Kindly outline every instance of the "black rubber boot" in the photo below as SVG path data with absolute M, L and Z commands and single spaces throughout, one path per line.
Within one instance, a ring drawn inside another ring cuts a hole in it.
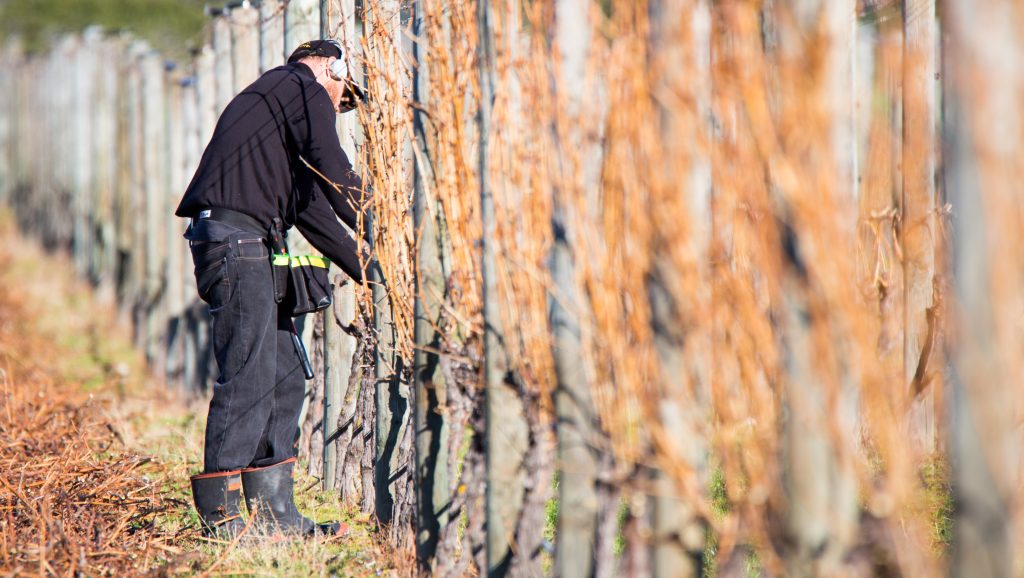
M 195 475 L 190 478 L 194 502 L 202 524 L 204 536 L 222 539 L 230 539 L 236 536 L 245 528 L 240 509 L 242 484 L 240 470 L 225 472 L 221 472 Z
M 243 469 L 241 474 L 246 504 L 251 517 L 255 511 L 257 525 L 261 529 L 288 534 L 307 536 L 334 535 L 339 532 L 340 524 L 336 523 L 318 524 L 300 514 L 295 505 L 293 491 L 293 469 L 296 459 L 291 459 L 267 467 Z

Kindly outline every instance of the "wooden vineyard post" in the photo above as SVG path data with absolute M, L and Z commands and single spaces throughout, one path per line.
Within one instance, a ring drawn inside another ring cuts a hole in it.
M 0 93 L 0 204 L 8 205 L 11 192 L 14 186 L 13 182 L 14 168 L 13 158 L 15 126 L 17 117 L 15 105 L 17 101 L 18 84 L 16 72 L 18 67 L 16 53 L 13 42 L 0 46 L 0 83 L 8 89 Z
M 391 292 L 391 283 L 398 281 L 385 278 L 382 263 L 373 267 L 371 276 L 374 328 L 377 337 L 375 355 L 376 388 L 375 393 L 375 510 L 379 523 L 392 525 L 391 531 L 392 543 L 399 543 L 406 532 L 403 519 L 396 519 L 396 514 L 412 513 L 414 497 L 399 491 L 411 472 L 403 470 L 405 446 L 410 419 L 410 393 L 408 384 L 403 379 L 405 361 L 399 354 L 398 336 L 394 314 L 396 293 Z M 366 3 L 364 15 L 364 40 L 368 51 L 366 56 L 377 75 L 376 82 L 387 82 L 386 77 L 405 73 L 399 67 L 402 42 L 402 3 L 397 0 L 379 0 Z M 389 179 L 404 189 L 406 169 L 398 158 L 402 153 L 401 149 L 388 152 L 392 157 L 375 161 L 389 164 L 386 170 L 392 171 Z M 385 260 L 384 242 L 398 244 L 396 238 L 385 239 L 380 236 L 381 229 L 375 222 L 371 227 L 373 252 L 379 262 Z M 403 91 L 377 103 L 380 108 L 392 107 L 406 98 L 404 82 L 388 85 L 378 85 L 382 89 Z M 382 115 L 389 117 L 398 112 L 393 108 L 380 111 Z M 380 141 L 379 146 L 387 146 L 387 142 Z
M 5 76 L 5 85 L 10 87 L 5 93 L 4 99 L 8 99 L 7 109 L 10 114 L 8 119 L 10 136 L 7 153 L 8 171 L 5 175 L 4 203 L 13 201 L 12 195 L 24 183 L 26 174 L 26 148 L 30 143 L 26 126 L 31 111 L 28 95 L 31 76 L 25 74 L 31 71 L 34 63 L 23 61 L 20 48 L 12 43 L 6 48 L 11 67 Z M 13 142 L 20 142 L 23 146 L 14 146 Z
M 507 575 L 517 553 L 515 546 L 516 524 L 523 510 L 524 459 L 528 446 L 528 429 L 524 408 L 512 377 L 506 349 L 498 288 L 497 251 L 498 245 L 494 200 L 494 185 L 490 171 L 490 139 L 493 105 L 497 81 L 494 12 L 490 2 L 479 2 L 477 8 L 477 27 L 479 35 L 478 55 L 480 98 L 478 117 L 479 143 L 479 171 L 482 221 L 483 225 L 482 258 L 484 340 L 484 355 L 486 478 L 486 574 L 494 577 Z
M 434 136 L 424 108 L 418 105 L 413 112 L 414 131 L 413 140 L 421 158 L 414 164 L 414 229 L 416 236 L 416 279 L 414 331 L 415 343 L 413 374 L 414 383 L 415 483 L 417 497 L 416 518 L 416 549 L 418 564 L 423 572 L 434 573 L 437 564 L 452 564 L 435 558 L 441 532 L 449 523 L 448 513 L 451 502 L 449 478 L 449 446 L 450 426 L 443 409 L 446 404 L 446 382 L 441 370 L 439 351 L 442 347 L 441 308 L 445 293 L 445 282 L 442 264 L 443 244 L 443 220 L 433 187 Z M 427 101 L 430 89 L 426 48 L 425 13 L 424 0 L 418 0 L 413 5 L 412 36 L 417 39 L 412 47 L 415 64 L 413 75 L 412 97 L 414 102 L 422 105 Z
M 166 107 L 165 114 L 165 151 L 162 156 L 165 164 L 164 228 L 168 231 L 165 237 L 167 259 L 164 268 L 168 321 L 161 330 L 165 333 L 163 341 L 167 358 L 165 375 L 168 383 L 173 387 L 184 389 L 183 370 L 185 341 L 184 336 L 186 313 L 185 309 L 187 285 L 185 281 L 186 271 L 183 263 L 190 260 L 187 254 L 187 244 L 181 236 L 185 228 L 185 220 L 174 214 L 180 197 L 188 183 L 185 177 L 184 154 L 183 87 L 177 71 L 172 70 L 167 72 L 165 80 Z
M 349 421 L 355 408 L 356 392 L 350 391 L 352 363 L 357 344 L 355 338 L 342 330 L 338 323 L 350 325 L 355 321 L 356 297 L 353 283 L 347 282 L 339 286 L 334 283 L 334 306 L 325 312 L 323 338 L 324 343 L 323 448 L 323 473 L 324 487 L 328 489 L 339 489 L 342 481 L 338 476 L 348 443 L 339 443 L 345 423 Z M 350 53 L 355 35 L 355 5 L 353 0 L 321 0 L 321 38 L 330 38 L 337 35 L 344 48 L 348 60 L 354 67 L 355 61 Z M 357 118 L 355 111 L 338 116 L 337 127 L 342 148 L 349 155 L 354 154 L 354 131 Z M 337 268 L 332 267 L 331 279 L 337 279 L 340 274 Z
M 230 20 L 226 9 L 222 11 L 211 11 L 213 18 L 211 42 L 214 54 L 213 64 L 214 68 L 215 96 L 214 114 L 216 119 L 222 113 L 227 105 L 234 96 L 234 79 L 232 53 L 232 41 Z
M 71 76 L 72 90 L 76 96 L 67 111 L 70 115 L 72 137 L 69 142 L 72 165 L 70 188 L 72 199 L 73 222 L 72 249 L 76 272 L 81 278 L 88 275 L 93 239 L 91 223 L 92 205 L 93 165 L 92 135 L 94 131 L 95 73 L 95 49 L 100 33 L 99 28 L 91 27 L 75 40 L 78 45 L 72 56 Z
M 944 4 L 943 23 L 949 43 L 946 49 L 944 132 L 946 168 L 945 187 L 953 209 L 953 289 L 955 306 L 949 308 L 953 331 L 949 440 L 953 501 L 953 540 L 949 576 L 956 578 L 991 578 L 1015 575 L 1013 513 L 1020 482 L 1019 385 L 1018 381 L 1020 341 L 1016 327 L 1020 304 L 1019 226 L 1021 165 L 1022 72 L 1017 59 L 1024 49 L 1019 27 L 1022 9 L 1016 2 L 982 3 L 958 0 Z
M 118 70 L 112 66 L 101 66 L 96 69 L 98 97 L 95 115 L 94 148 L 96 155 L 93 161 L 95 165 L 95 203 L 94 226 L 97 236 L 94 250 L 92 279 L 99 287 L 101 293 L 111 293 L 114 279 L 115 256 L 116 244 L 113 207 L 113 198 L 117 174 L 116 157 L 119 89 Z M 104 39 L 99 48 L 99 57 L 103 63 L 117 52 L 117 40 Z
M 903 60 L 902 227 L 901 243 L 903 252 L 904 306 L 904 337 L 903 360 L 908 399 L 912 400 L 911 433 L 925 454 L 934 451 L 936 439 L 934 402 L 937 385 L 929 386 L 932 375 L 941 371 L 934 368 L 938 357 L 933 354 L 937 317 L 930 310 L 933 305 L 933 285 L 935 278 L 935 223 L 936 219 L 935 162 L 937 119 L 937 23 L 934 0 L 907 0 L 903 7 L 904 41 Z
M 855 480 L 849 464 L 836 449 L 837 438 L 827 432 L 836 431 L 841 436 L 853 435 L 856 406 L 848 390 L 839 391 L 834 407 L 825 403 L 826 385 L 814 362 L 810 282 L 800 249 L 788 253 L 781 288 L 782 358 L 786 374 L 782 387 L 786 414 L 782 422 L 782 448 L 783 484 L 788 502 L 784 523 L 789 543 L 785 556 L 786 574 L 798 578 L 833 572 L 840 568 L 855 538 L 857 509 Z M 771 8 L 779 43 L 777 56 L 782 59 L 795 59 L 803 49 L 798 39 L 806 31 L 823 30 L 826 62 L 817 81 L 823 86 L 818 103 L 830 124 L 820 138 L 829 151 L 820 158 L 835 168 L 827 173 L 831 178 L 832 195 L 836 200 L 852 192 L 853 175 L 852 54 L 856 7 L 853 1 L 801 0 L 792 4 L 777 3 Z M 779 16 L 789 9 L 797 16 L 788 22 Z
M 138 298 L 137 282 L 138 270 L 141 264 L 138 259 L 139 251 L 132 251 L 138 241 L 139 217 L 142 213 L 138 193 L 142 190 L 141 151 L 140 74 L 136 65 L 139 53 L 147 48 L 138 41 L 132 41 L 127 50 L 128 56 L 120 63 L 123 68 L 122 85 L 124 94 L 119 112 L 118 165 L 119 171 L 114 200 L 116 228 L 117 252 L 116 296 L 121 315 L 130 320 L 135 327 L 139 327 L 135 305 Z M 139 346 L 137 329 L 133 334 L 135 346 Z
M 650 207 L 654 212 L 678 202 L 679 212 L 689 214 L 686 239 L 673 238 L 677 230 L 659 230 L 647 292 L 652 316 L 652 331 L 661 380 L 657 416 L 665 438 L 662 450 L 672 461 L 683 464 L 697 479 L 697 487 L 704 489 L 708 484 L 707 443 L 703 430 L 710 417 L 711 327 L 703 324 L 703 312 L 711 309 L 711 281 L 709 249 L 711 234 L 711 167 L 709 158 L 711 89 L 710 8 L 706 0 L 688 1 L 682 11 L 675 2 L 657 1 L 651 3 L 652 46 L 657 93 L 688 94 L 697 106 L 693 112 L 674 109 L 659 100 L 661 136 L 666 160 L 656 184 L 667 197 Z M 653 547 L 651 562 L 653 576 L 697 578 L 702 575 L 706 525 L 693 505 L 681 498 L 680 483 L 660 467 L 654 472 L 651 522 Z M 681 295 L 678 288 L 686 285 L 677 269 L 683 258 L 674 258 L 682 250 L 693 254 L 697 278 L 693 295 Z M 683 180 L 676 173 L 672 163 L 682 161 L 687 164 Z M 652 223 L 659 220 L 656 215 L 650 216 Z
M 284 63 L 286 56 L 285 52 L 284 37 L 285 5 L 282 0 L 261 0 L 259 4 L 259 72 L 262 73 Z
M 290 0 L 285 4 L 284 27 L 284 54 L 285 58 L 301 43 L 317 38 L 319 31 L 319 0 Z
M 61 47 L 58 43 L 57 49 L 50 54 L 41 68 L 42 77 L 35 79 L 38 83 L 33 88 L 37 96 L 37 117 L 46 112 L 47 129 L 55 138 L 51 162 L 56 161 L 52 167 L 48 167 L 37 155 L 33 155 L 29 176 L 30 181 L 39 179 L 33 189 L 38 189 L 40 207 L 33 207 L 37 211 L 42 208 L 42 216 L 60 204 L 59 195 L 63 187 L 62 177 L 68 166 L 66 159 L 67 131 L 68 121 L 61 114 L 61 100 L 63 96 L 56 91 L 41 93 L 39 89 L 47 83 L 56 81 L 54 61 L 67 57 L 61 54 Z M 56 244 L 57 219 L 52 217 L 42 221 L 41 239 L 44 245 L 53 248 Z M 33 141 L 35 154 L 41 149 L 40 141 L 42 137 L 36 137 Z
M 550 321 L 554 344 L 554 360 L 557 382 L 554 394 L 557 424 L 559 512 L 557 532 L 556 575 L 566 577 L 587 577 L 596 574 L 599 513 L 598 478 L 602 452 L 609 446 L 600 430 L 581 342 L 579 317 L 586 311 L 576 276 L 570 213 L 573 195 L 579 194 L 577 186 L 586 189 L 595 183 L 577 183 L 572 172 L 593 175 L 591 167 L 577 167 L 567 161 L 566 174 L 562 178 L 563 186 L 555 190 L 552 220 L 554 244 L 551 257 L 551 274 L 557 293 L 549 297 Z M 555 57 L 557 80 L 568 95 L 567 110 L 561 111 L 577 129 L 563 136 L 564 155 L 570 156 L 579 150 L 581 164 L 595 163 L 592 144 L 586 141 L 582 130 L 582 101 L 587 92 L 586 65 L 590 44 L 591 25 L 588 0 L 561 0 L 557 3 L 554 37 L 559 50 Z
M 324 489 L 335 489 L 337 482 L 337 466 L 338 458 L 337 447 L 338 428 L 340 424 L 344 385 L 348 384 L 346 364 L 339 349 L 345 334 L 339 330 L 333 315 L 340 304 L 343 308 L 345 303 L 337 297 L 338 290 L 332 285 L 334 303 L 331 308 L 323 312 L 322 329 L 323 350 L 322 435 L 322 447 L 321 454 Z M 320 0 L 319 13 L 319 38 L 325 39 L 330 37 L 330 20 L 331 4 L 330 0 Z M 351 358 L 347 366 L 351 369 Z M 311 447 L 311 452 L 316 449 Z
M 159 54 L 153 50 L 148 50 L 140 59 L 142 95 L 141 101 L 142 113 L 143 158 L 142 191 L 145 196 L 144 209 L 144 231 L 140 231 L 144 258 L 144 281 L 140 305 L 142 309 L 145 356 L 159 374 L 163 372 L 165 359 L 162 354 L 160 337 L 166 324 L 166 311 L 163 300 L 165 248 L 166 181 L 164 177 L 166 166 L 162 159 L 165 153 L 166 121 L 164 114 L 165 105 L 163 61 Z
M 194 164 L 190 165 L 193 171 L 197 167 L 203 151 L 212 137 L 218 116 L 218 87 L 215 50 L 208 45 L 204 45 L 195 58 L 195 81 L 196 125 L 194 129 Z M 190 328 L 188 336 L 190 342 L 185 351 L 194 358 L 186 367 L 186 380 L 192 388 L 204 390 L 211 386 L 216 377 L 216 373 L 210 338 L 210 316 L 204 305 L 195 293 L 195 276 L 190 274 L 188 282 L 193 300 L 190 309 Z M 187 261 L 191 265 L 191 257 Z
M 216 52 L 208 45 L 204 45 L 199 51 L 194 60 L 196 93 L 197 117 L 196 136 L 198 143 L 200 154 L 211 138 L 215 127 L 217 116 L 216 104 L 217 100 L 217 92 L 214 61 Z
M 9 115 L 7 119 L 9 139 L 6 154 L 7 170 L 4 174 L 4 198 L 0 199 L 5 203 L 13 202 L 13 196 L 18 187 L 23 186 L 26 178 L 27 154 L 26 149 L 30 143 L 26 126 L 31 115 L 31 109 L 29 97 L 31 84 L 29 72 L 34 72 L 35 63 L 24 58 L 21 46 L 15 42 L 8 42 L 4 48 L 9 67 L 4 74 L 4 86 L 9 87 L 4 93 Z M 14 143 L 23 143 L 16 147 Z
M 245 2 L 240 6 L 232 9 L 228 15 L 231 31 L 231 44 L 233 96 L 241 91 L 259 76 L 260 53 L 259 34 L 260 29 L 259 22 L 260 18 L 258 9 Z
M 186 242 L 179 237 L 183 254 L 180 273 L 183 283 L 184 300 L 182 326 L 183 339 L 182 366 L 183 391 L 195 391 L 202 387 L 197 381 L 199 373 L 197 367 L 200 357 L 200 325 L 198 321 L 199 299 L 193 269 L 193 264 Z M 200 142 L 201 125 L 200 116 L 199 73 L 199 55 L 192 64 L 191 76 L 182 80 L 182 161 L 184 170 L 181 175 L 183 179 L 179 190 L 182 195 L 198 165 L 205 142 Z

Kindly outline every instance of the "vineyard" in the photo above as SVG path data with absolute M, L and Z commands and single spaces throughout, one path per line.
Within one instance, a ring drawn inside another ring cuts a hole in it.
M 215 379 L 208 311 L 196 295 L 183 220 L 172 215 L 226 102 L 304 41 L 320 37 L 340 40 L 369 102 L 337 120 L 338 138 L 368 185 L 367 247 L 381 268 L 358 285 L 333 268 L 334 306 L 305 320 L 304 336 L 315 364 L 297 446 L 305 471 L 349 508 L 367 514 L 387 547 L 414 556 L 419 573 L 441 576 L 1024 576 L 1020 534 L 1022 345 L 1024 206 L 1021 147 L 1024 136 L 1024 7 L 1004 0 L 725 0 L 261 0 L 208 8 L 208 44 L 173 62 L 130 33 L 91 28 L 62 36 L 38 53 L 10 40 L 0 57 L 0 196 L 23 233 L 71 259 L 78 276 L 112 301 L 151 371 L 183 396 L 203 400 Z M 5 483 L 0 509 L 18 508 Z

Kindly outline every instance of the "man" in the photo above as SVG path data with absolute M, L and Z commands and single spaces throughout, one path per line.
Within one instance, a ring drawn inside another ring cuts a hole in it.
M 363 279 L 355 241 L 337 221 L 336 215 L 356 231 L 363 225 L 363 188 L 341 146 L 335 128 L 335 115 L 353 109 L 361 93 L 348 75 L 339 43 L 321 39 L 301 44 L 284 65 L 268 71 L 234 98 L 225 108 L 175 215 L 192 219 L 184 238 L 189 239 L 199 296 L 209 304 L 213 320 L 213 345 L 219 371 L 210 404 L 205 436 L 203 473 L 190 478 L 195 504 L 207 534 L 232 537 L 245 527 L 240 517 L 240 489 L 251 515 L 268 531 L 302 535 L 336 532 L 338 524 L 317 524 L 301 515 L 294 504 L 292 480 L 298 419 L 304 399 L 305 379 L 292 337 L 293 326 L 288 312 L 277 310 L 268 239 L 277 219 L 285 229 L 294 225 L 319 250 L 357 282 Z

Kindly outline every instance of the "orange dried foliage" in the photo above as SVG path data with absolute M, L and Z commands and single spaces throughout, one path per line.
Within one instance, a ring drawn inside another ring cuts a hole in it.
M 155 523 L 163 511 L 181 508 L 181 504 L 166 496 L 163 488 L 147 477 L 162 465 L 150 463 L 150 459 L 125 450 L 115 427 L 105 418 L 101 400 L 79 390 L 77 384 L 64 383 L 47 368 L 41 352 L 52 350 L 52 344 L 30 331 L 32 303 L 27 303 L 7 291 L 0 297 L 0 381 L 0 574 L 21 576 L 136 575 L 149 571 L 155 559 L 180 552 L 173 543 L 182 537 L 162 532 Z

